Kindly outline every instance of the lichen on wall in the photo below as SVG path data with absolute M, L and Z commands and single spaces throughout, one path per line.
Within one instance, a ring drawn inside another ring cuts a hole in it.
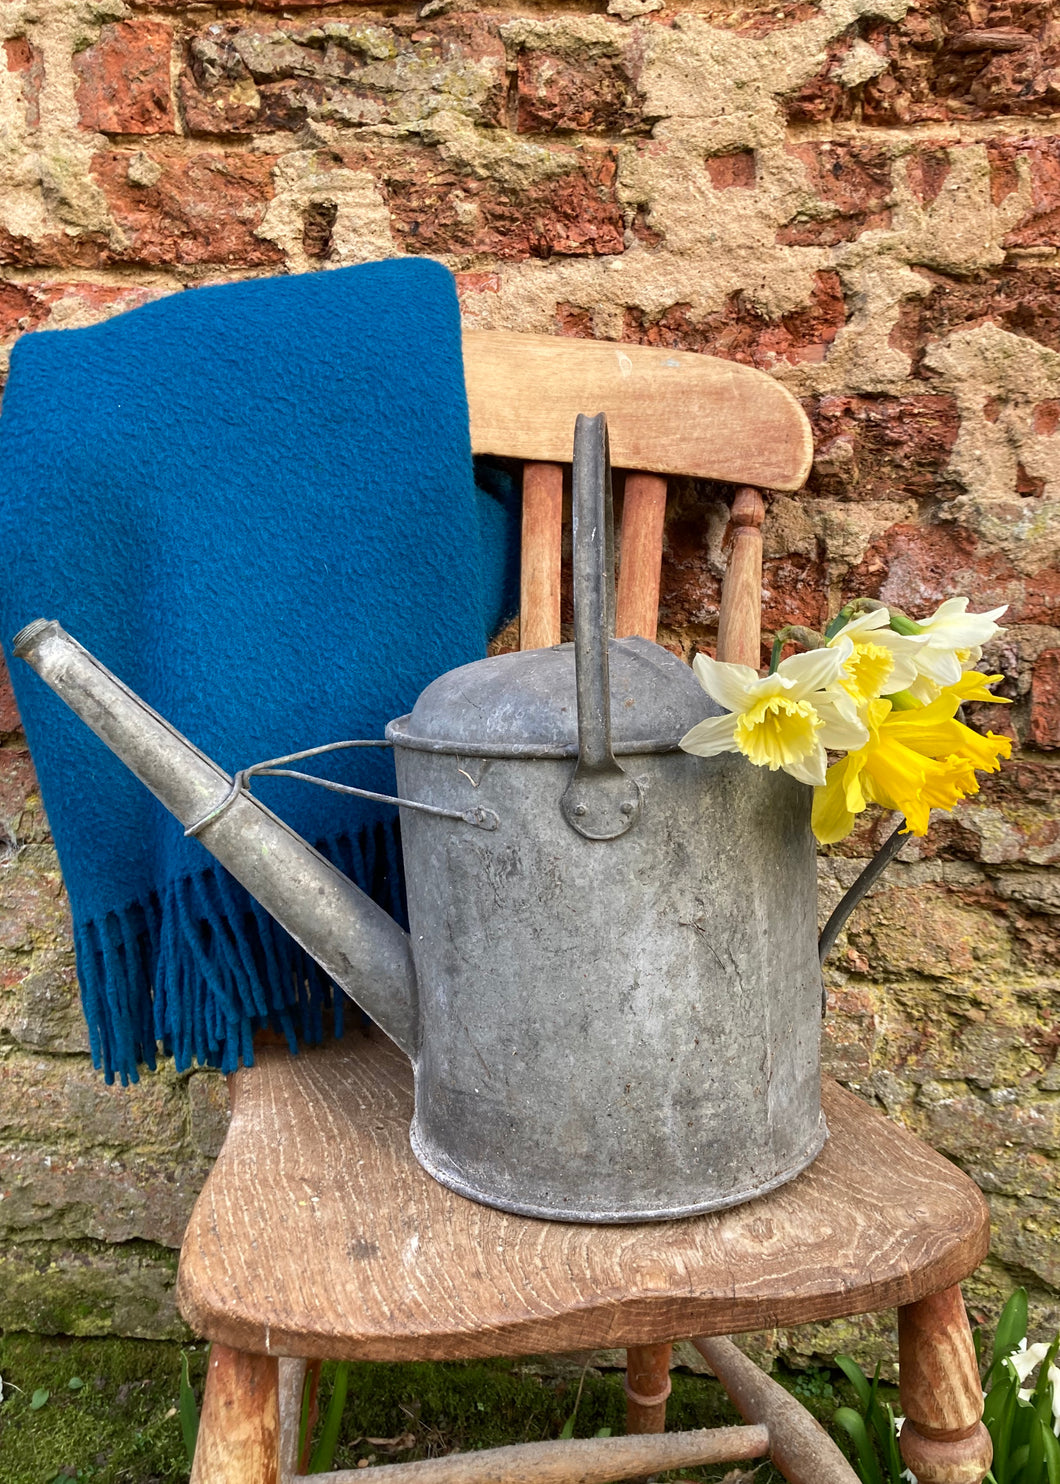
M 1060 1319 L 1057 957 L 1060 718 L 1060 260 L 1060 24 L 1041 0 L 760 0 L 724 5 L 717 0 L 534 0 L 474 8 L 453 0 L 391 6 L 268 0 L 242 7 L 99 0 L 8 0 L 0 17 L 0 358 L 20 333 L 82 325 L 194 284 L 256 274 L 314 271 L 393 254 L 431 254 L 454 269 L 467 325 L 673 346 L 734 359 L 772 373 L 804 402 L 817 450 L 806 491 L 770 498 L 765 530 L 764 623 L 818 622 L 846 597 L 863 592 L 921 614 L 955 592 L 982 608 L 1008 603 L 1007 628 L 987 654 L 1013 704 L 1001 719 L 973 707 L 975 724 L 1005 730 L 1020 746 L 1011 764 L 904 854 L 852 921 L 828 965 L 827 1055 L 832 1071 L 967 1169 L 987 1191 L 996 1224 L 992 1256 L 967 1289 L 974 1311 L 992 1315 L 1016 1282 L 1029 1285 L 1041 1324 Z M 0 1322 L 90 1332 L 95 1323 L 171 1332 L 171 1251 L 224 1128 L 223 1087 L 213 1074 L 162 1072 L 128 1093 L 103 1088 L 88 1067 L 61 882 L 10 696 L 0 704 L 0 1228 L 13 1278 L 0 1287 Z M 674 480 L 668 516 L 661 614 L 663 640 L 685 655 L 714 643 L 729 493 Z M 886 1347 L 888 1318 L 763 1339 L 797 1358 L 838 1346 Z M 885 828 L 873 819 L 821 859 L 821 909 L 828 911 Z

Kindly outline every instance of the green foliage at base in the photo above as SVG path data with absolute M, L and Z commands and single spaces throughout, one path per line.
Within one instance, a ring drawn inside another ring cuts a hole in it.
M 1026 1356 L 1029 1372 L 1021 1377 L 1012 1361 L 1027 1352 L 1028 1298 L 1023 1288 L 1015 1290 L 1000 1316 L 994 1338 L 991 1361 L 983 1379 L 985 1397 L 983 1419 L 992 1439 L 993 1463 L 985 1484 L 1060 1484 L 1060 1446 L 1054 1429 L 1060 1408 L 1060 1376 L 1053 1368 L 1060 1348 L 1060 1336 Z M 912 1477 L 904 1468 L 897 1443 L 895 1412 L 880 1394 L 877 1375 L 871 1383 L 854 1361 L 840 1355 L 836 1360 L 853 1385 L 858 1397 L 858 1408 L 842 1407 L 835 1413 L 835 1425 L 847 1434 L 855 1449 L 858 1473 L 864 1484 L 897 1484 Z M 976 1351 L 979 1355 L 981 1335 L 975 1332 Z M 1030 1374 L 1037 1368 L 1037 1380 Z
M 187 1484 L 188 1468 L 179 1415 L 181 1348 L 173 1343 L 127 1339 L 75 1340 L 13 1333 L 0 1338 L 0 1376 L 4 1394 L 0 1409 L 0 1476 L 6 1484 L 64 1484 L 71 1479 L 98 1484 Z M 190 1384 L 200 1395 L 205 1372 L 206 1346 L 186 1347 Z
M 78 1479 L 95 1484 L 187 1484 L 186 1442 L 191 1436 L 206 1369 L 206 1347 L 137 1340 L 48 1338 L 12 1333 L 0 1338 L 0 1478 L 4 1484 L 61 1484 Z M 353 1468 L 363 1459 L 381 1463 L 570 1435 L 581 1437 L 624 1432 L 625 1402 L 621 1373 L 591 1370 L 572 1358 L 519 1359 L 456 1364 L 346 1365 L 346 1395 L 341 1409 L 331 1408 L 336 1435 L 333 1448 L 326 1434 L 328 1411 L 343 1368 L 324 1365 L 312 1449 L 320 1466 Z M 728 1425 L 740 1421 L 716 1381 L 676 1371 L 667 1415 L 670 1429 Z M 837 1403 L 854 1397 L 837 1373 L 815 1370 L 778 1376 L 821 1421 L 830 1419 Z M 730 1472 L 732 1464 L 665 1477 L 716 1482 Z M 758 1459 L 752 1465 L 755 1484 L 782 1484 L 780 1475 Z M 187 1385 L 182 1385 L 183 1356 L 187 1362 Z

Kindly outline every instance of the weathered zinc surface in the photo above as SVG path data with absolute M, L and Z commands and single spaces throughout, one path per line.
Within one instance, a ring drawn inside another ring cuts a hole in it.
M 732 358 L 772 372 L 805 401 L 818 451 L 806 495 L 773 499 L 766 524 L 766 622 L 816 622 L 844 595 L 867 591 L 919 613 L 957 591 L 981 607 L 1008 602 L 1010 628 L 991 655 L 1015 704 L 1001 722 L 1022 747 L 1003 774 L 906 854 L 853 922 L 829 969 L 828 1055 L 833 1071 L 967 1168 L 987 1190 L 996 1220 L 993 1256 L 968 1293 L 987 1315 L 1016 1281 L 1028 1284 L 1045 1319 L 1060 1315 L 1060 1069 L 1056 1068 L 1060 725 L 1060 12 L 1034 0 L 776 0 L 766 3 L 550 0 L 474 10 L 455 0 L 386 7 L 265 0 L 249 7 L 113 0 L 2 0 L 0 37 L 0 346 L 31 330 L 84 324 L 194 283 L 335 266 L 403 252 L 437 255 L 457 272 L 468 324 L 670 345 Z M 212 1074 L 150 1076 L 133 1092 L 106 1089 L 90 1069 L 80 1023 L 63 894 L 11 699 L 0 701 L 0 1036 L 0 1324 L 75 1332 L 172 1330 L 172 1248 L 223 1127 L 223 1088 Z M 670 503 L 663 604 L 664 638 L 685 654 L 714 640 L 726 513 L 717 490 L 686 487 Z M 876 838 L 872 824 L 822 862 L 822 906 L 830 906 Z M 771 1339 L 795 1353 L 855 1340 L 849 1326 Z

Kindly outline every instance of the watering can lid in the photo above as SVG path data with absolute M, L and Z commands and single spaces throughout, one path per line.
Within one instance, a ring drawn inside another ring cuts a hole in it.
M 474 662 L 441 675 L 422 692 L 410 714 L 390 723 L 386 736 L 399 746 L 471 756 L 575 757 L 578 753 L 578 726 L 573 643 L 553 648 L 506 654 Z M 672 751 L 689 728 L 706 717 L 721 714 L 721 709 L 702 690 L 688 665 L 668 651 L 641 637 L 609 641 L 612 744 L 615 755 Z

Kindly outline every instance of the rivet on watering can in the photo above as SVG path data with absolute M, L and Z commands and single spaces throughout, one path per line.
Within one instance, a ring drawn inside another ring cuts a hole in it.
M 587 807 L 584 803 L 580 803 L 573 806 L 572 813 L 579 817 L 584 816 L 587 812 Z

